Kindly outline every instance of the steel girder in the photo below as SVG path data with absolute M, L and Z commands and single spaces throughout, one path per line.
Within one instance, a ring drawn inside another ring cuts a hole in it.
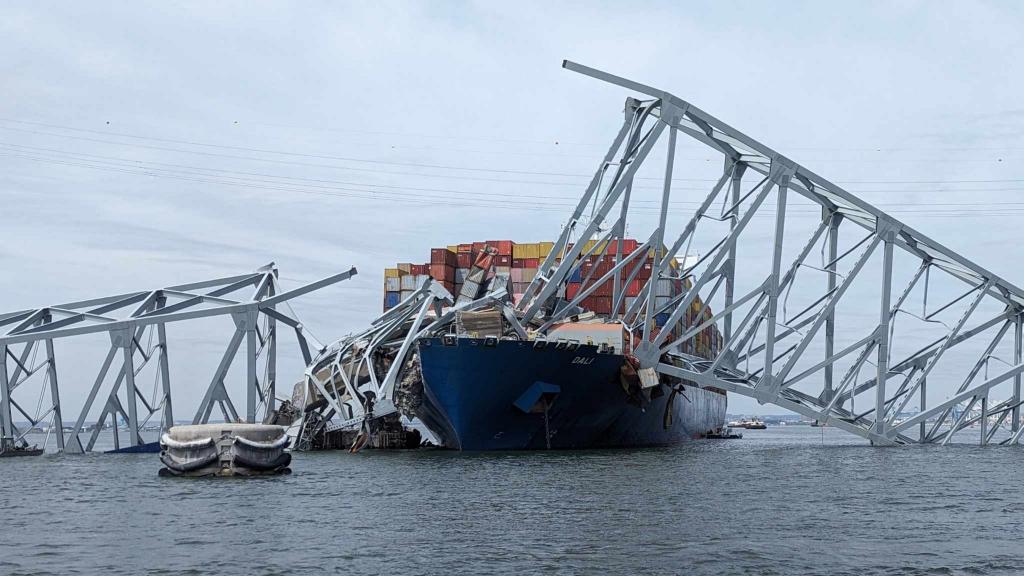
M 278 323 L 283 323 L 293 329 L 305 362 L 312 358 L 300 321 L 276 308 L 292 299 L 349 278 L 357 273 L 355 268 L 285 292 L 278 283 L 278 270 L 272 263 L 250 273 L 15 312 L 0 314 L 0 379 L 0 452 L 17 444 L 27 445 L 26 434 L 37 427 L 46 425 L 55 438 L 57 451 L 75 453 L 91 451 L 110 417 L 115 450 L 119 448 L 118 415 L 126 423 L 130 447 L 144 444 L 143 431 L 152 417 L 159 413 L 161 432 L 173 425 L 172 390 L 168 357 L 167 324 L 217 316 L 230 316 L 236 327 L 192 422 L 207 423 L 214 407 L 219 406 L 226 421 L 260 422 L 275 409 Z M 111 343 L 74 424 L 66 431 L 53 340 L 107 332 Z M 244 339 L 246 347 L 245 413 L 239 414 L 225 384 L 225 377 Z M 152 362 L 154 375 L 153 396 L 147 399 L 135 381 L 139 373 Z M 33 379 L 41 380 L 34 413 L 27 409 L 23 398 Z M 97 399 L 106 388 L 106 395 L 96 420 L 88 422 Z M 27 430 L 19 430 L 15 417 L 30 423 Z M 87 441 L 82 442 L 82 432 L 91 432 Z M 116 367 L 116 376 L 110 379 L 112 367 Z M 44 358 L 36 362 L 41 350 Z
M 625 121 L 517 310 L 524 323 L 543 317 L 546 327 L 572 313 L 573 307 L 554 304 L 560 288 L 580 266 L 586 241 L 623 239 L 635 177 L 665 132 L 669 132 L 657 226 L 640 251 L 655 248 L 654 272 L 636 300 L 621 313 L 624 324 L 645 336 L 635 351 L 644 385 L 654 385 L 661 373 L 770 403 L 864 437 L 877 445 L 938 442 L 948 443 L 959 430 L 980 424 L 979 441 L 1017 444 L 1023 435 L 1020 421 L 1024 290 L 689 103 L 664 91 L 567 61 L 563 67 L 649 97 L 626 99 Z M 722 155 L 725 168 L 674 241 L 666 231 L 674 211 L 671 205 L 676 139 L 681 132 Z M 612 270 L 598 279 L 585 278 L 573 305 L 589 294 L 586 288 L 614 278 L 613 311 L 619 316 L 623 283 L 635 279 L 641 261 L 621 254 L 621 243 Z M 725 289 L 714 314 L 700 316 L 676 339 L 668 329 L 654 335 L 652 317 L 667 312 L 669 327 L 682 320 L 699 295 L 710 301 L 723 283 Z M 682 352 L 683 344 L 710 326 L 721 334 L 722 347 L 709 359 Z M 793 226 L 794 206 L 819 209 L 821 218 L 810 235 Z M 683 293 L 666 303 L 655 298 L 657 283 L 665 279 L 690 281 Z M 770 243 L 752 239 L 750 222 L 758 215 L 772 222 Z M 703 256 L 675 271 L 673 259 L 698 247 Z M 764 254 L 762 267 L 737 266 L 738 254 Z M 799 314 L 786 313 L 790 298 L 805 301 Z M 819 248 L 823 258 L 814 266 L 808 257 Z M 916 315 L 910 302 L 923 299 L 922 312 Z M 899 295 L 892 292 L 896 281 L 907 283 Z M 987 375 L 994 363 L 1001 363 L 997 375 Z

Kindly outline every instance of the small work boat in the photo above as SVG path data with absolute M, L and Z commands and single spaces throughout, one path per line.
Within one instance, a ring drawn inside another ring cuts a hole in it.
M 246 424 L 226 423 L 198 425 L 175 426 L 162 436 L 160 458 L 165 467 L 160 470 L 161 475 L 196 477 L 203 476 L 252 476 L 282 474 L 290 473 L 291 454 L 285 451 L 290 442 L 284 426 L 261 424 Z
M 43 448 L 39 448 L 35 445 L 30 446 L 26 444 L 20 445 L 16 444 L 0 450 L 0 458 L 13 457 L 36 456 L 43 454 L 44 450 Z

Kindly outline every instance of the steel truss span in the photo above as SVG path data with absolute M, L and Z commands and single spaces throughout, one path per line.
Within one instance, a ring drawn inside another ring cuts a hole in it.
M 562 67 L 642 94 L 646 99 L 626 99 L 624 123 L 516 311 L 524 325 L 541 319 L 546 327 L 572 313 L 591 287 L 614 281 L 613 314 L 645 335 L 636 351 L 645 385 L 653 385 L 660 374 L 684 378 L 703 387 L 715 387 L 778 406 L 863 437 L 874 444 L 949 443 L 957 435 L 984 443 L 1018 444 L 1021 438 L 1022 309 L 1024 290 L 903 223 L 819 175 L 672 94 L 566 60 Z M 623 238 L 629 222 L 633 180 L 655 150 L 664 151 L 664 164 L 654 166 L 663 182 L 657 225 L 637 254 L 655 249 L 655 270 L 637 298 L 626 307 L 623 287 L 636 279 L 644 258 L 624 257 L 621 248 L 600 252 L 614 261 L 614 268 L 599 278 L 584 277 L 584 287 L 568 304 L 556 298 L 563 283 L 578 270 L 588 240 L 608 241 Z M 682 134 L 723 155 L 723 169 L 706 195 L 701 194 L 696 212 L 680 218 L 678 203 L 672 204 L 677 139 Z M 712 324 L 722 332 L 723 346 L 713 359 L 683 354 L 683 344 Z M 662 325 L 674 326 L 700 294 L 705 304 L 701 320 L 673 341 L 669 331 L 657 332 L 652 320 L 660 314 L 670 316 Z M 659 278 L 689 281 L 683 294 L 667 302 L 655 296 Z M 750 223 L 757 216 L 769 226 L 760 233 Z M 686 262 L 680 271 L 669 266 L 675 256 Z
M 279 285 L 277 269 L 272 263 L 251 273 L 40 308 L 0 314 L 0 397 L 0 452 L 28 445 L 26 434 L 36 426 L 47 426 L 60 452 L 76 453 L 91 451 L 109 418 L 113 424 L 114 448 L 122 449 L 117 431 L 118 415 L 127 425 L 129 446 L 144 445 L 142 431 L 155 416 L 162 432 L 174 424 L 168 355 L 174 347 L 169 345 L 166 324 L 219 316 L 231 316 L 235 328 L 192 421 L 205 424 L 217 406 L 225 421 L 263 422 L 276 408 L 278 327 L 283 324 L 295 334 L 302 357 L 308 365 L 312 356 L 300 321 L 278 308 L 292 299 L 355 276 L 355 268 L 285 292 Z M 54 340 L 101 333 L 109 334 L 110 345 L 94 379 L 73 374 L 59 379 Z M 86 401 L 70 427 L 61 403 L 60 382 L 91 383 Z M 239 413 L 224 380 L 238 353 L 242 348 L 246 367 L 244 413 Z M 154 375 L 153 396 L 147 399 L 136 380 L 140 372 L 149 364 Z M 22 431 L 15 421 L 31 423 Z M 91 415 L 96 423 L 86 426 Z

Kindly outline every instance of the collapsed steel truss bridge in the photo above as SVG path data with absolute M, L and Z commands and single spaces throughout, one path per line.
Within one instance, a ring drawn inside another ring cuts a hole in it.
M 395 390 L 415 340 L 450 321 L 456 312 L 497 305 L 520 338 L 542 337 L 548 327 L 581 311 L 578 304 L 606 282 L 613 282 L 612 317 L 643 337 L 635 351 L 644 387 L 656 386 L 660 374 L 754 398 L 858 435 L 877 445 L 950 442 L 966 428 L 977 427 L 979 443 L 1019 444 L 1023 433 L 1020 418 L 1024 339 L 1024 291 L 824 178 L 672 94 L 568 61 L 564 67 L 645 96 L 626 100 L 624 122 L 534 280 L 514 308 L 503 287 L 459 305 L 441 285 L 429 282 L 362 332 L 346 337 L 312 357 L 298 320 L 275 307 L 287 300 L 355 275 L 354 269 L 289 292 L 281 292 L 272 266 L 250 274 L 1 315 L 0 361 L 0 451 L 25 441 L 11 414 L 16 411 L 34 427 L 49 418 L 60 451 L 91 451 L 107 419 L 120 417 L 128 423 L 130 446 L 142 445 L 142 427 L 159 411 L 163 429 L 173 423 L 165 323 L 229 314 L 237 327 L 192 421 L 206 422 L 217 405 L 227 420 L 241 420 L 223 380 L 242 342 L 246 340 L 246 421 L 261 421 L 275 408 L 277 322 L 293 327 L 306 365 L 305 393 L 324 400 L 317 414 L 320 431 L 361 426 L 368 418 L 397 413 Z M 65 437 L 53 339 L 106 331 L 112 343 L 69 437 Z M 680 133 L 723 155 L 723 168 L 694 212 L 681 215 L 673 200 L 677 144 Z M 656 150 L 665 150 L 660 202 L 653 231 L 636 252 L 622 254 L 623 241 L 609 254 L 606 242 L 622 239 L 640 211 L 630 206 L 638 176 Z M 684 353 L 685 344 L 710 326 L 721 332 L 723 345 L 711 359 Z M 147 402 L 134 381 L 139 369 L 155 360 L 160 392 Z M 31 377 L 44 377 L 35 416 L 27 411 L 15 394 Z M 650 250 L 655 256 L 654 269 L 636 299 L 627 299 L 625 287 L 636 280 Z M 674 327 L 697 302 L 703 306 L 682 334 L 656 330 L 656 317 Z M 80 438 L 97 397 L 105 387 L 108 395 L 86 444 Z M 614 266 L 602 274 L 581 269 L 584 256 L 610 259 Z M 657 296 L 659 281 L 686 282 L 682 293 L 669 299 Z M 577 274 L 584 280 L 573 298 L 564 299 L 566 281 Z M 763 239 L 751 224 L 758 216 L 770 224 Z M 248 300 L 226 297 L 250 285 L 256 289 Z M 109 385 L 108 372 L 120 352 L 120 371 Z M 386 369 L 376 362 L 385 348 L 394 360 Z M 45 360 L 33 360 L 42 347 Z
M 1024 293 L 1020 288 L 693 105 L 664 91 L 567 61 L 565 68 L 627 89 L 648 99 L 626 99 L 625 122 L 517 309 L 523 324 L 542 318 L 546 327 L 566 316 L 601 283 L 614 281 L 613 314 L 645 335 L 636 353 L 645 385 L 655 385 L 659 373 L 757 399 L 856 434 L 878 445 L 950 442 L 958 431 L 976 425 L 980 443 L 1017 444 L 1021 438 L 1022 309 Z M 578 257 L 605 252 L 599 248 L 586 252 L 586 240 L 606 241 L 624 237 L 636 175 L 658 144 L 667 144 L 658 222 L 648 240 L 633 255 L 613 254 L 614 267 L 598 279 L 584 273 L 584 288 L 568 303 L 546 316 L 566 279 L 580 267 Z M 680 215 L 671 203 L 678 135 L 687 136 L 722 155 L 725 168 L 693 214 Z M 674 341 L 668 331 L 654 333 L 652 318 L 667 313 L 669 327 L 681 319 L 699 294 L 716 309 Z M 682 353 L 682 344 L 711 324 L 720 328 L 725 344 L 715 358 L 700 358 Z M 655 270 L 638 298 L 625 311 L 623 286 L 636 278 L 648 249 L 656 249 Z M 659 279 L 689 280 L 687 291 L 668 302 L 658 302 L 655 289 Z M 767 242 L 750 232 L 752 218 L 761 215 L 773 222 Z M 701 255 L 680 272 L 671 269 L 670 261 L 693 250 Z M 801 231 L 794 218 L 807 213 L 820 214 L 811 230 Z M 686 222 L 674 240 L 667 232 L 670 224 Z M 787 314 L 797 300 L 803 302 L 800 313 Z M 823 260 L 815 265 L 809 256 L 819 249 Z M 897 277 L 904 287 L 893 293 Z
M 285 292 L 278 284 L 278 270 L 272 263 L 252 273 L 33 309 L 0 314 L 0 359 L 0 452 L 27 445 L 26 435 L 34 429 L 45 426 L 54 437 L 58 452 L 80 453 L 92 450 L 109 417 L 115 450 L 121 448 L 118 417 L 126 424 L 129 449 L 144 446 L 143 430 L 158 413 L 161 432 L 174 424 L 167 324 L 218 316 L 230 316 L 236 326 L 195 414 L 192 423 L 207 423 L 214 408 L 218 406 L 225 421 L 261 422 L 276 409 L 278 325 L 283 323 L 294 331 L 303 360 L 308 364 L 312 356 L 300 321 L 278 308 L 292 299 L 355 276 L 355 268 Z M 110 345 L 74 424 L 67 429 L 59 383 L 54 340 L 104 332 L 110 336 Z M 224 380 L 245 340 L 245 415 L 238 412 Z M 152 397 L 147 398 L 136 381 L 139 374 L 149 364 L 154 374 Z M 103 392 L 97 417 L 92 409 Z M 15 417 L 29 425 L 22 431 L 16 423 Z

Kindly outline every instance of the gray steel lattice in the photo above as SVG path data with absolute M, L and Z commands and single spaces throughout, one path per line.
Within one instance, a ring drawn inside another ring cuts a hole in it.
M 651 279 L 621 317 L 629 327 L 643 331 L 644 340 L 637 350 L 642 380 L 651 384 L 662 373 L 771 403 L 862 436 L 877 445 L 950 441 L 958 431 L 978 423 L 982 445 L 1004 430 L 1000 443 L 1016 444 L 1021 438 L 1022 307 L 1024 290 L 693 105 L 664 91 L 567 61 L 564 68 L 628 89 L 649 99 L 626 99 L 624 123 L 518 308 L 524 324 L 541 317 L 547 327 L 570 313 L 594 285 L 614 281 L 613 309 L 618 316 L 623 300 L 622 286 L 637 277 L 638 261 L 622 255 L 620 242 L 612 270 L 595 279 L 583 273 L 584 287 L 570 303 L 547 317 L 566 280 L 580 268 L 587 241 L 624 238 L 635 175 L 667 132 L 667 151 L 658 225 L 638 252 L 661 247 Z M 666 231 L 675 211 L 670 206 L 677 135 L 686 135 L 723 155 L 724 168 L 718 180 L 672 243 Z M 753 216 L 761 214 L 774 221 L 770 268 L 766 275 L 736 268 L 737 255 L 758 248 L 744 234 Z M 668 327 L 681 320 L 698 295 L 711 299 L 725 286 L 718 311 L 673 341 L 668 330 L 652 337 L 652 317 L 669 312 Z M 932 326 L 946 319 L 940 336 L 915 352 L 893 358 L 893 350 L 914 344 L 896 315 L 904 314 Z M 711 324 L 723 333 L 724 347 L 713 359 L 682 353 L 683 343 Z M 879 294 L 874 300 L 858 296 L 854 309 L 876 311 L 878 321 L 859 334 L 848 310 L 850 287 L 873 283 Z M 821 220 L 809 239 L 791 230 L 792 206 L 799 198 L 821 208 Z M 654 296 L 659 278 L 690 279 L 691 285 L 682 296 L 660 306 Z M 963 380 L 950 390 L 928 393 L 928 377 L 967 369 Z M 815 294 L 807 308 L 787 319 L 784 306 L 790 293 Z M 696 247 L 704 254 L 680 274 L 671 272 L 670 261 Z M 928 311 L 928 296 L 946 293 L 960 285 L 959 295 Z M 916 271 L 899 295 L 893 294 L 894 272 Z M 728 222 L 728 229 L 692 244 L 714 221 Z M 909 310 L 909 297 L 924 294 L 924 311 L 919 317 Z M 817 247 L 828 254 L 820 267 L 809 265 L 808 257 Z M 786 260 L 786 246 L 802 246 L 794 260 Z M 1006 361 L 995 352 L 1010 345 L 1013 359 Z M 1005 363 L 994 376 L 986 374 L 996 360 Z M 859 378 L 867 364 L 873 364 L 872 377 Z M 836 351 L 838 336 L 852 342 Z M 839 253 L 842 238 L 853 244 Z M 1003 341 L 1012 327 L 1014 342 Z M 709 209 L 722 202 L 720 215 Z M 836 379 L 841 364 L 847 369 Z
M 45 307 L 0 314 L 0 328 L 6 327 L 0 341 L 0 452 L 27 443 L 26 435 L 32 428 L 45 424 L 53 432 L 58 451 L 84 452 L 92 449 L 108 418 L 112 418 L 115 450 L 120 447 L 116 416 L 121 416 L 127 424 L 130 447 L 143 444 L 142 429 L 151 417 L 159 412 L 162 432 L 173 424 L 172 389 L 168 359 L 166 324 L 217 316 L 231 316 L 236 327 L 192 422 L 207 423 L 214 408 L 219 406 L 226 421 L 262 421 L 276 406 L 278 322 L 293 329 L 303 358 L 308 365 L 312 357 L 300 321 L 278 309 L 280 304 L 356 275 L 355 268 L 285 292 L 277 282 L 278 270 L 272 263 L 252 273 Z M 106 332 L 112 341 L 82 408 L 71 429 L 66 433 L 53 340 Z M 225 384 L 225 377 L 244 339 L 246 343 L 245 413 L 240 415 Z M 148 401 L 136 385 L 135 376 L 149 362 L 154 362 L 160 392 L 157 401 Z M 33 378 L 43 378 L 38 401 L 40 408 L 33 414 L 19 402 L 19 389 Z M 87 442 L 81 438 L 98 397 L 105 389 L 106 396 Z M 29 422 L 29 430 L 18 430 L 15 414 Z M 46 358 L 36 364 L 31 361 L 42 349 Z M 111 367 L 116 367 L 116 376 L 110 379 Z M 251 287 L 251 293 L 234 296 Z

